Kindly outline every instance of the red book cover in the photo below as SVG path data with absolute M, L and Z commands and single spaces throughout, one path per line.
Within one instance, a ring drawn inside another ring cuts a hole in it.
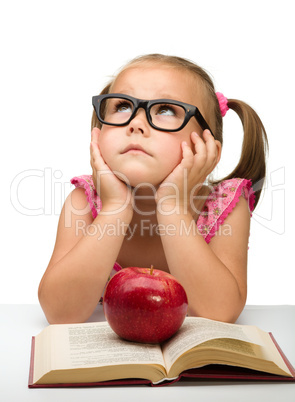
M 222 365 L 209 365 L 194 369 L 187 370 L 181 373 L 178 378 L 171 380 L 165 380 L 154 385 L 150 380 L 142 379 L 129 379 L 115 380 L 93 383 L 69 383 L 47 384 L 33 384 L 34 363 L 35 337 L 32 337 L 31 356 L 28 387 L 31 388 L 56 388 L 79 387 L 110 386 L 135 385 L 165 386 L 179 381 L 183 382 L 201 380 L 209 380 L 250 381 L 268 381 L 291 382 L 295 382 L 295 370 L 283 352 L 273 336 L 271 332 L 270 334 L 271 338 L 287 366 L 292 374 L 292 377 L 287 377 L 238 367 Z

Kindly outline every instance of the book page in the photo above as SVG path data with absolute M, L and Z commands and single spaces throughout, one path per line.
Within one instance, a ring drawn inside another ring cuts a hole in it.
M 143 344 L 125 341 L 119 338 L 112 330 L 106 322 L 97 322 L 99 323 L 69 324 L 51 325 L 35 337 L 35 357 L 42 354 L 42 350 L 46 350 L 51 349 L 51 357 L 50 370 L 96 367 L 124 364 L 157 364 L 166 367 L 159 344 Z M 48 363 L 45 367 L 41 362 L 35 360 L 35 365 L 34 382 L 36 377 L 39 378 L 48 371 Z M 38 371 L 37 365 L 42 366 Z
M 260 345 L 264 345 L 259 329 L 253 326 L 230 324 L 197 317 L 187 317 L 179 331 L 170 340 L 163 344 L 162 348 L 167 370 L 168 372 L 175 360 L 185 352 L 198 345 L 209 340 L 218 339 L 235 339 Z
M 220 338 L 222 339 L 216 339 L 208 341 L 202 344 L 197 346 L 196 348 L 202 348 L 203 344 L 204 346 L 205 347 L 216 348 L 220 348 L 224 350 L 227 350 L 232 352 L 241 353 L 245 355 L 257 357 L 258 355 L 256 351 L 257 350 L 257 346 L 251 343 L 245 342 L 239 340 L 224 338 Z

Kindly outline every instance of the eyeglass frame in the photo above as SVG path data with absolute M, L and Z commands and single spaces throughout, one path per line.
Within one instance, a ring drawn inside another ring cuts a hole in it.
M 174 100 L 170 99 L 165 99 L 145 100 L 136 98 L 128 95 L 117 93 L 111 93 L 94 96 L 92 98 L 92 103 L 97 117 L 101 124 L 103 124 L 120 127 L 128 125 L 135 116 L 139 108 L 144 108 L 148 122 L 151 127 L 159 131 L 172 132 L 177 132 L 184 128 L 192 117 L 195 117 L 203 131 L 207 128 L 215 139 L 215 137 L 212 131 L 199 110 L 196 106 L 179 101 Z M 152 106 L 158 104 L 163 104 L 161 103 L 175 105 L 181 107 L 185 110 L 185 115 L 184 120 L 182 124 L 179 128 L 175 129 L 165 129 L 158 127 L 153 124 L 152 119 L 150 114 L 150 110 Z M 102 119 L 98 105 L 97 101 L 101 101 L 107 98 L 120 98 L 129 101 L 133 104 L 134 108 L 129 119 L 124 123 L 109 123 Z

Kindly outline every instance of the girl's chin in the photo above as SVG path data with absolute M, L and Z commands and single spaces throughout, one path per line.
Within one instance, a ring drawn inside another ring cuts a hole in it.
M 154 163 L 147 164 L 146 162 L 139 158 L 127 162 L 124 160 L 119 163 L 114 164 L 106 162 L 115 175 L 121 180 L 132 187 L 139 187 L 137 186 L 146 187 L 153 187 L 158 188 L 159 186 L 171 172 L 173 170 L 173 166 L 170 171 L 167 166 L 159 166 Z
M 155 180 L 155 178 L 142 175 L 135 174 L 129 175 L 122 174 L 120 173 L 121 174 L 116 174 L 118 178 L 124 182 L 129 186 L 130 186 L 134 188 L 151 189 L 155 191 L 155 193 L 157 189 L 160 184 L 158 180 L 159 179 Z
M 125 183 L 133 188 L 140 189 L 150 189 L 156 192 L 159 185 L 160 184 L 152 182 L 145 180 L 141 181 L 143 180 L 133 179 L 135 180 L 126 180 L 128 181 L 123 180 Z

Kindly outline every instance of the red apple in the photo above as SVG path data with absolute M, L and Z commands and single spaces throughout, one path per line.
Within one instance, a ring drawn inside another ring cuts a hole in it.
M 176 333 L 182 324 L 187 313 L 188 303 L 185 291 L 181 284 L 170 274 L 160 270 L 146 268 L 130 267 L 122 270 L 113 276 L 106 287 L 103 302 L 105 316 L 110 326 L 117 335 L 127 340 L 146 343 L 159 343 L 169 338 Z

